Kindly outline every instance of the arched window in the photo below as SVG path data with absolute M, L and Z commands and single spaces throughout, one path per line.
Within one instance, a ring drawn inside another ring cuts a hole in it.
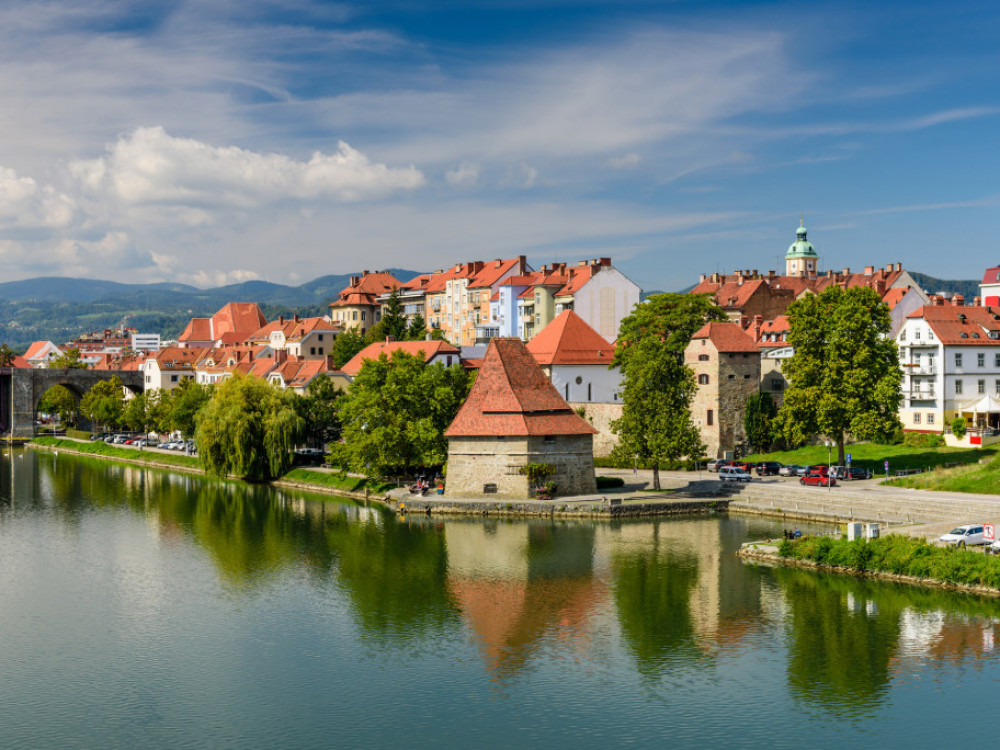
M 700 374 L 698 377 L 698 383 L 701 385 L 707 385 L 709 382 L 709 376 L 706 374 Z

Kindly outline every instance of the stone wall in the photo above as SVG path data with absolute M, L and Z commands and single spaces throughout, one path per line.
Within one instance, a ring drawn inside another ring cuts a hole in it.
M 592 435 L 579 436 L 526 437 L 459 437 L 450 439 L 446 487 L 447 496 L 460 498 L 486 496 L 485 485 L 496 485 L 496 496 L 524 499 L 529 496 L 528 478 L 519 471 L 529 463 L 551 463 L 555 468 L 557 473 L 550 479 L 556 483 L 559 496 L 596 493 L 596 483 L 593 462 Z
M 597 457 L 605 457 L 610 456 L 612 450 L 617 443 L 617 437 L 611 430 L 611 423 L 622 416 L 622 402 L 615 403 L 569 402 L 569 406 L 575 410 L 584 408 L 584 417 L 598 432 L 593 438 L 593 455 Z
M 719 352 L 708 338 L 691 341 L 685 353 L 686 364 L 694 371 L 696 379 L 700 376 L 707 377 L 707 383 L 700 382 L 691 407 L 692 420 L 699 429 L 708 457 L 723 457 L 745 441 L 744 420 L 746 398 L 759 390 L 761 377 L 761 361 L 758 353 L 737 353 Z

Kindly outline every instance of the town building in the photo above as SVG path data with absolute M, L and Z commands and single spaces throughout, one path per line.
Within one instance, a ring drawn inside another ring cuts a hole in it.
M 147 356 L 141 367 L 144 377 L 144 386 L 146 391 L 169 390 L 178 387 L 183 380 L 196 378 L 195 365 L 203 354 L 204 349 L 191 347 L 167 347 Z
M 256 303 L 229 303 L 209 318 L 192 318 L 178 339 L 180 347 L 199 349 L 236 345 L 241 344 L 268 322 Z
M 362 335 L 366 334 L 381 318 L 381 305 L 379 298 L 397 288 L 402 287 L 402 282 L 390 273 L 385 271 L 371 272 L 365 269 L 360 276 L 351 276 L 349 285 L 340 292 L 337 300 L 330 304 L 330 321 L 343 330 L 352 330 Z
M 334 341 L 339 329 L 323 317 L 301 318 L 296 314 L 292 318 L 286 319 L 282 316 L 260 328 L 248 337 L 245 343 L 250 347 L 267 346 L 271 352 L 286 351 L 288 355 L 306 360 L 325 360 L 332 350 Z
M 935 294 L 931 303 L 910 314 L 896 338 L 903 373 L 902 398 L 899 414 L 905 430 L 944 433 L 949 437 L 951 422 L 958 416 L 965 420 L 969 432 L 964 444 L 979 445 L 997 441 L 996 432 L 1000 430 L 1000 306 L 966 306 L 960 294 L 948 301 Z
M 64 352 L 54 343 L 50 341 L 36 341 L 29 346 L 23 357 L 32 367 L 37 369 L 48 367 L 52 361 L 62 356 Z
M 490 343 L 478 375 L 466 401 L 445 433 L 449 443 L 447 494 L 453 497 L 501 496 L 524 499 L 530 495 L 529 478 L 522 472 L 528 464 L 550 463 L 556 469 L 552 478 L 560 495 L 576 495 L 596 492 L 596 484 L 593 462 L 593 437 L 596 430 L 576 413 L 560 395 L 522 342 L 515 338 L 494 338 Z
M 709 457 L 734 457 L 737 451 L 745 447 L 744 417 L 747 397 L 759 391 L 761 376 L 761 356 L 757 344 L 736 322 L 710 322 L 695 333 L 685 350 L 685 363 L 694 373 L 699 386 L 691 407 L 692 418 L 699 431 Z
M 422 356 L 427 365 L 438 364 L 448 367 L 454 364 L 462 364 L 459 349 L 445 341 L 436 340 L 418 341 L 394 341 L 390 336 L 385 341 L 373 343 L 367 346 L 346 363 L 340 370 L 331 373 L 337 386 L 347 389 L 360 372 L 365 362 L 369 360 L 375 360 L 384 355 L 390 358 L 397 352 Z

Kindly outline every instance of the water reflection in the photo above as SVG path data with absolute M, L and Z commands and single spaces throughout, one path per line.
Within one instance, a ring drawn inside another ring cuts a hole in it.
M 745 565 L 733 553 L 743 540 L 775 535 L 781 524 L 735 518 L 693 518 L 611 523 L 414 518 L 400 519 L 377 508 L 252 486 L 45 453 L 5 453 L 0 463 L 0 523 L 32 515 L 56 519 L 63 529 L 76 530 L 102 513 L 144 520 L 149 544 L 199 552 L 230 597 L 272 594 L 270 587 L 294 578 L 344 605 L 361 642 L 391 649 L 408 649 L 434 640 L 453 652 L 461 640 L 473 644 L 472 659 L 493 683 L 512 684 L 553 659 L 604 668 L 617 658 L 652 692 L 668 693 L 667 676 L 681 673 L 725 680 L 739 661 L 773 653 L 781 697 L 813 714 L 853 719 L 880 715 L 898 683 L 928 670 L 985 669 L 994 652 L 1000 619 L 1000 601 L 793 569 Z

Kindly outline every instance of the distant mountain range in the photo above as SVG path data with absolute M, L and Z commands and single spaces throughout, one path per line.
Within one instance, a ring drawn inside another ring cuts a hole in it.
M 126 284 L 111 281 L 57 277 L 43 277 L 0 283 L 0 341 L 21 352 L 35 340 L 50 340 L 60 345 L 82 333 L 116 326 L 125 321 L 143 332 L 158 333 L 168 339 L 180 334 L 191 317 L 209 316 L 230 301 L 258 302 L 268 319 L 295 314 L 310 316 L 326 314 L 328 305 L 349 282 L 351 274 L 324 276 L 298 286 L 289 286 L 263 281 L 253 281 L 206 289 L 178 283 Z M 417 276 L 420 272 L 401 269 L 387 269 L 403 283 Z
M 165 339 L 180 335 L 191 316 L 210 316 L 229 301 L 258 302 L 268 319 L 295 314 L 310 316 L 327 314 L 327 306 L 349 282 L 351 274 L 324 276 L 298 286 L 290 286 L 263 281 L 253 281 L 206 289 L 178 283 L 126 284 L 111 281 L 57 277 L 44 277 L 0 283 L 0 340 L 21 353 L 35 340 L 50 340 L 60 345 L 85 332 L 118 326 L 123 320 L 143 332 L 160 333 Z M 944 280 L 911 271 L 911 276 L 928 293 L 944 292 L 963 295 L 970 302 L 979 292 L 978 280 Z M 401 269 L 387 269 L 404 283 L 421 272 Z M 646 292 L 644 298 L 659 292 Z

